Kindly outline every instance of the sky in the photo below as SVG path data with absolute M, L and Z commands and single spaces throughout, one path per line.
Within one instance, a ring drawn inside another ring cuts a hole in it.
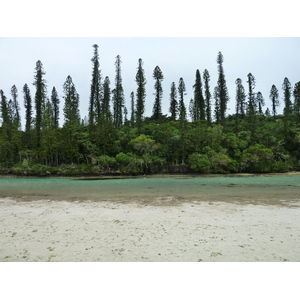
M 92 68 L 93 44 L 98 44 L 99 51 L 100 68 L 103 82 L 105 76 L 109 76 L 112 90 L 115 84 L 115 62 L 117 54 L 121 56 L 121 70 L 126 105 L 130 115 L 130 95 L 132 91 L 136 92 L 137 86 L 135 80 L 139 58 L 143 59 L 143 65 L 147 82 L 146 86 L 145 115 L 151 117 L 154 100 L 154 80 L 152 76 L 155 67 L 159 66 L 164 75 L 163 86 L 162 113 L 169 114 L 170 89 L 172 81 L 177 85 L 181 76 L 184 80 L 186 87 L 185 103 L 187 108 L 192 97 L 196 71 L 199 68 L 203 82 L 203 72 L 206 68 L 210 74 L 210 90 L 212 95 L 218 79 L 218 68 L 216 60 L 219 51 L 223 54 L 224 60 L 223 65 L 230 99 L 228 106 L 227 114 L 233 114 L 235 110 L 235 80 L 240 77 L 247 93 L 247 74 L 252 73 L 256 80 L 255 92 L 261 91 L 266 103 L 264 110 L 271 105 L 269 98 L 271 86 L 275 85 L 279 91 L 281 106 L 278 111 L 283 108 L 283 99 L 282 83 L 286 76 L 293 85 L 300 80 L 300 37 L 271 37 L 267 38 L 241 37 L 106 37 L 0 37 L 0 87 L 4 92 L 7 98 L 11 97 L 10 90 L 13 85 L 17 87 L 19 96 L 18 100 L 21 107 L 21 114 L 23 121 L 25 114 L 22 89 L 27 82 L 34 98 L 35 89 L 33 85 L 36 62 L 40 59 L 46 73 L 44 77 L 47 83 L 48 98 L 54 85 L 61 99 L 61 113 L 63 108 L 63 91 L 62 86 L 69 74 L 72 78 L 80 97 L 80 106 L 81 118 L 85 117 L 88 113 Z

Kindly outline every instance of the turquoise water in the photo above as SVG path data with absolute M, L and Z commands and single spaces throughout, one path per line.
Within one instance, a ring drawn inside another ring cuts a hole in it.
M 106 200 L 120 198 L 129 200 L 134 197 L 139 198 L 172 197 L 208 199 L 213 200 L 240 198 L 263 198 L 265 197 L 297 199 L 300 194 L 300 175 L 271 175 L 269 176 L 249 176 L 233 177 L 229 176 L 177 177 L 158 177 L 115 179 L 117 178 L 102 180 L 92 180 L 89 178 L 0 178 L 0 198 L 7 197 L 21 198 L 27 200 L 43 199 L 66 200 Z

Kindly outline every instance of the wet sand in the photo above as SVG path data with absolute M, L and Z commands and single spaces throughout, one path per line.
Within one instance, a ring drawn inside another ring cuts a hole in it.
M 40 200 L 28 201 L 12 198 L 0 198 L 0 262 L 45 262 L 49 261 L 68 262 L 241 262 L 300 262 L 300 201 L 294 193 L 290 199 L 279 196 L 268 204 L 267 200 L 242 202 L 237 198 L 233 201 L 221 201 L 221 194 L 218 200 L 190 198 L 183 201 L 180 197 L 168 196 L 155 197 L 151 199 L 132 199 L 116 201 L 70 201 Z

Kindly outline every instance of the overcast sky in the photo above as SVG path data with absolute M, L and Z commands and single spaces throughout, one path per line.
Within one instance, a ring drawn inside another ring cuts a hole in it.
M 225 75 L 230 98 L 227 114 L 234 113 L 236 79 L 241 78 L 247 92 L 247 74 L 252 73 L 256 79 L 256 92 L 261 91 L 266 102 L 265 109 L 270 106 L 269 94 L 272 85 L 275 84 L 282 100 L 282 83 L 286 76 L 293 85 L 300 80 L 300 38 L 190 38 L 186 37 L 182 38 L 154 38 L 150 37 L 140 38 L 91 38 L 87 37 L 79 38 L 0 38 L 0 87 L 4 92 L 7 98 L 11 97 L 10 90 L 15 83 L 19 92 L 19 102 L 22 109 L 22 119 L 24 120 L 23 96 L 22 89 L 25 83 L 29 85 L 33 97 L 36 89 L 32 84 L 34 80 L 34 69 L 37 61 L 41 59 L 46 73 L 44 77 L 47 82 L 49 98 L 54 85 L 61 99 L 61 111 L 63 107 L 63 94 L 62 85 L 69 74 L 72 78 L 80 97 L 80 110 L 82 119 L 88 112 L 92 68 L 93 44 L 99 44 L 100 66 L 102 77 L 109 76 L 113 90 L 115 82 L 115 57 L 120 54 L 122 62 L 121 68 L 126 105 L 130 114 L 130 93 L 136 90 L 137 86 L 134 80 L 136 74 L 138 59 L 142 57 L 147 82 L 146 87 L 146 116 L 151 116 L 154 100 L 154 81 L 152 74 L 155 67 L 159 65 L 164 75 L 162 109 L 164 114 L 169 114 L 169 97 L 171 84 L 174 80 L 177 87 L 180 76 L 184 79 L 187 91 L 185 98 L 186 107 L 193 96 L 193 87 L 196 70 L 200 70 L 203 81 L 203 72 L 206 68 L 211 75 L 210 88 L 212 94 L 217 82 L 218 75 L 216 59 L 219 51 L 223 53 Z

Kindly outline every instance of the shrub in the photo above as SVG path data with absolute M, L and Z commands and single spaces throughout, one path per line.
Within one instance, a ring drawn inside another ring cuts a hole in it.
M 272 166 L 274 162 L 274 157 L 273 152 L 271 149 L 267 148 L 260 144 L 256 144 L 251 146 L 247 149 L 243 151 L 241 158 L 241 166 L 245 171 L 257 173 L 264 173 L 271 172 L 272 170 Z
M 195 153 L 188 156 L 188 163 L 191 169 L 197 172 L 202 173 L 208 173 L 210 172 L 211 164 L 206 154 L 201 154 Z
M 116 160 L 119 166 L 119 169 L 122 173 L 127 174 L 137 174 L 144 173 L 144 160 L 138 157 L 132 153 L 124 153 L 122 152 L 116 155 Z
M 211 172 L 214 173 L 223 173 L 234 172 L 238 172 L 238 162 L 227 155 L 224 149 L 220 149 L 222 150 L 220 152 L 216 152 L 215 150 L 210 149 L 206 149 L 208 158 L 211 164 Z M 210 147 L 205 147 L 208 148 Z
M 117 162 L 116 159 L 116 158 L 108 156 L 109 155 L 102 155 L 98 157 L 98 163 L 101 168 L 105 170 L 110 170 L 110 169 L 115 167 Z

